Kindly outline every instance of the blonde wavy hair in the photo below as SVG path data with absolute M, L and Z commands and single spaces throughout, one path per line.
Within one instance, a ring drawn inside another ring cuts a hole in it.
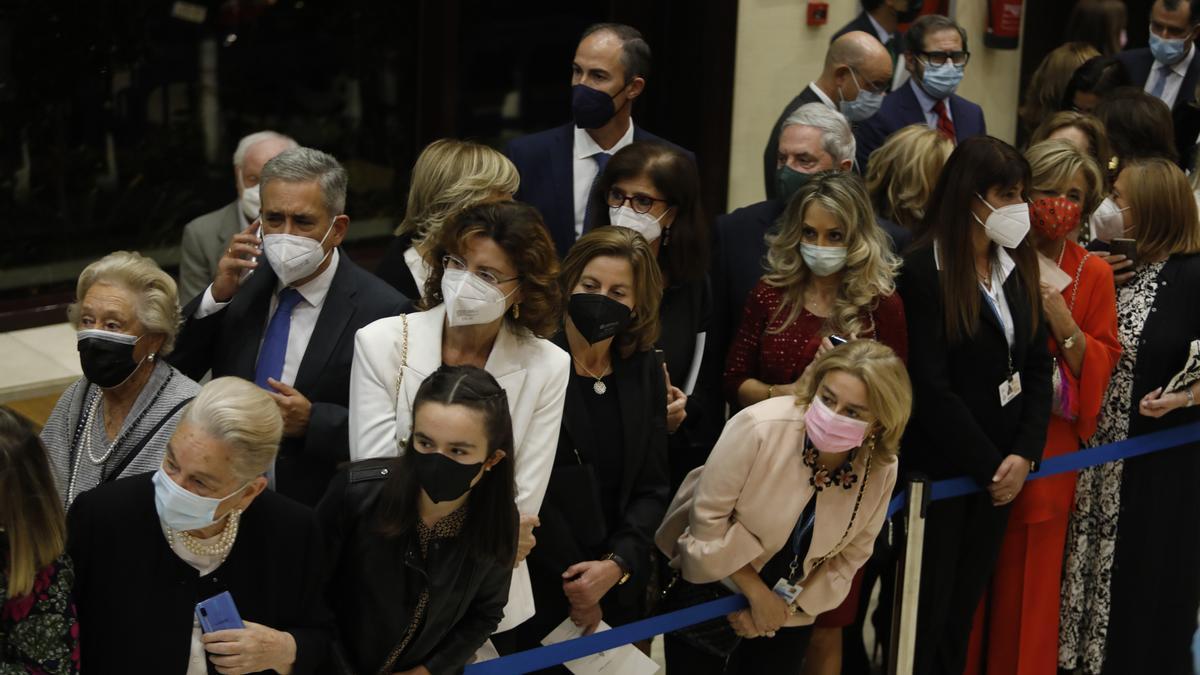
M 80 326 L 80 305 L 92 286 L 98 283 L 106 283 L 124 288 L 133 295 L 136 317 L 147 333 L 161 335 L 165 338 L 158 355 L 165 356 L 172 351 L 182 321 L 178 298 L 177 284 L 174 279 L 160 268 L 154 260 L 139 253 L 127 251 L 115 251 L 88 265 L 81 273 L 77 282 L 75 301 L 68 306 L 68 320 L 77 331 Z
M 458 212 L 481 203 L 495 200 L 499 194 L 513 194 L 518 190 L 520 179 L 516 168 L 508 158 L 493 148 L 477 143 L 446 138 L 434 141 L 421 152 L 413 169 L 404 219 L 394 232 L 397 237 L 412 232 L 414 244 L 423 245 L 436 242 L 446 221 Z
M 808 406 L 816 396 L 819 385 L 831 372 L 842 372 L 857 377 L 865 384 L 868 407 L 877 420 L 871 432 L 876 437 L 871 452 L 874 459 L 890 463 L 898 455 L 901 438 L 911 415 L 912 403 L 912 386 L 905 365 L 891 348 L 874 340 L 854 340 L 828 351 L 816 358 L 802 376 L 796 390 L 795 401 L 797 406 Z
M 1100 168 L 1092 157 L 1079 150 L 1073 143 L 1064 139 L 1050 139 L 1033 145 L 1025 151 L 1025 156 L 1030 165 L 1032 173 L 1032 190 L 1039 191 L 1056 192 L 1070 181 L 1078 172 L 1082 172 L 1087 190 L 1084 196 L 1082 207 L 1082 218 L 1086 219 L 1100 203 L 1104 192 L 1104 178 Z
M 804 305 L 804 290 L 813 275 L 804 262 L 800 249 L 809 205 L 817 204 L 831 213 L 844 229 L 844 240 L 848 249 L 842 280 L 832 314 L 826 321 L 826 330 L 850 339 L 874 332 L 874 323 L 864 329 L 863 314 L 873 312 L 880 300 L 895 292 L 894 278 L 901 262 L 891 251 L 887 235 L 876 221 L 862 180 L 853 173 L 830 171 L 816 174 L 791 198 L 780 223 L 779 232 L 768 236 L 767 268 L 763 280 L 767 285 L 781 289 L 784 297 L 773 321 L 783 312 L 787 312 L 784 322 L 771 332 L 781 332 L 799 317 Z
M 871 154 L 866 173 L 866 185 L 875 212 L 900 226 L 910 229 L 914 228 L 924 215 L 926 204 L 947 159 L 954 148 L 953 143 L 941 133 L 922 124 L 907 126 L 892 134 L 883 145 Z

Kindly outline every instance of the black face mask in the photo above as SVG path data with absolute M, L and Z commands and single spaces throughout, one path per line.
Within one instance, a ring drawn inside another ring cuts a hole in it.
M 601 91 L 582 84 L 577 84 L 572 87 L 572 112 L 575 125 L 583 129 L 596 129 L 604 126 L 615 116 L 616 112 L 612 97 Z
M 589 344 L 594 344 L 614 336 L 628 326 L 632 318 L 632 312 L 629 307 L 605 295 L 593 293 L 575 293 L 569 298 L 568 313 L 574 325 Z
M 418 483 L 434 503 L 456 500 L 471 489 L 471 482 L 480 472 L 484 462 L 472 464 L 462 464 L 438 452 L 423 453 L 414 449 L 410 449 Z
M 90 329 L 77 332 L 77 347 L 79 352 L 82 371 L 87 380 L 102 388 L 112 388 L 120 385 L 129 379 L 140 364 L 133 359 L 134 346 L 139 337 L 101 330 Z

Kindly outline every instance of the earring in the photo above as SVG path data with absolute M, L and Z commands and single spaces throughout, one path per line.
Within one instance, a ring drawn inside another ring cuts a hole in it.
M 156 354 L 152 351 L 147 357 L 148 361 L 152 363 L 154 362 L 156 358 Z
M 514 303 L 513 308 L 513 318 L 515 319 L 519 318 L 520 314 L 519 307 L 519 303 Z

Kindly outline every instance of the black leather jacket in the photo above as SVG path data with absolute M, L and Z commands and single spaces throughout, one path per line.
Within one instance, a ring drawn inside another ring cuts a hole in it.
M 458 539 L 434 539 L 423 560 L 416 534 L 388 539 L 377 531 L 374 516 L 384 485 L 399 471 L 397 458 L 360 460 L 339 471 L 318 508 L 318 516 L 327 538 L 332 574 L 328 588 L 329 601 L 337 618 L 338 638 L 334 658 L 336 671 L 345 675 L 378 673 L 406 633 L 419 589 L 411 589 L 411 579 L 425 577 L 429 595 L 428 605 L 418 631 L 387 672 L 403 671 L 423 665 L 434 675 L 459 672 L 497 627 L 507 601 L 512 568 L 470 556 Z

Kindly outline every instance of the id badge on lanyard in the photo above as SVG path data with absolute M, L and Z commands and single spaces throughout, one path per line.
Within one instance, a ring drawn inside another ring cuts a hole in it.
M 773 592 L 786 601 L 789 606 L 794 606 L 796 601 L 803 590 L 803 586 L 799 582 L 800 570 L 802 562 L 800 558 L 803 553 L 800 549 L 800 544 L 806 533 L 812 530 L 814 524 L 816 512 L 814 507 L 812 515 L 802 521 L 798 521 L 791 538 L 791 545 L 794 555 L 793 559 L 789 565 L 788 576 L 780 578 L 773 587 Z M 817 499 L 815 494 L 812 499 Z
M 1020 395 L 1022 390 L 1019 372 L 1015 371 L 1012 359 L 1012 348 L 1007 343 L 1006 337 L 1006 345 L 1008 365 L 1008 376 L 998 385 L 999 399 L 1002 407 L 1006 406 Z M 1004 331 L 1004 321 L 995 300 L 988 291 L 983 293 L 989 308 L 993 313 Z

